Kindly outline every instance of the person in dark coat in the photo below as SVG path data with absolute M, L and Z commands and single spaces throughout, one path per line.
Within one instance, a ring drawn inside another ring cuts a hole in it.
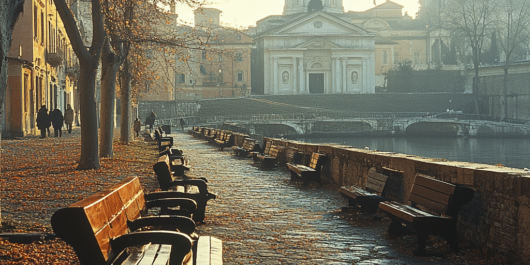
M 146 124 L 147 126 L 148 124 L 150 129 L 153 129 L 154 124 L 156 119 L 156 115 L 153 110 L 152 110 L 150 114 L 146 119 L 145 125 Z
M 48 111 L 45 105 L 42 105 L 38 112 L 37 117 L 37 127 L 41 132 L 41 138 L 46 138 L 46 132 L 48 129 L 48 133 L 49 131 L 50 118 L 48 114 Z
M 180 120 L 180 124 L 183 131 L 184 131 L 184 127 L 186 124 L 186 123 L 182 117 Z
M 58 109 L 56 108 L 53 112 L 52 117 L 51 115 L 51 120 L 54 130 L 55 137 L 62 137 L 62 128 L 64 124 L 64 118 L 62 112 Z
M 70 104 L 67 104 L 67 107 L 65 111 L 64 117 L 64 121 L 66 125 L 68 133 L 70 134 L 72 130 L 72 124 L 74 120 L 74 110 L 72 109 Z

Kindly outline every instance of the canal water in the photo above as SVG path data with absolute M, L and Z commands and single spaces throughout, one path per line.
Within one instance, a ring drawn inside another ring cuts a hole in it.
M 501 164 L 508 167 L 523 169 L 524 168 L 530 168 L 530 139 L 514 138 L 446 138 L 420 137 L 343 137 L 337 138 L 297 138 L 296 140 L 311 143 L 332 143 L 343 144 L 363 149 L 367 147 L 373 150 L 392 152 L 431 158 L 440 158 L 455 161 L 470 162 L 494 165 Z

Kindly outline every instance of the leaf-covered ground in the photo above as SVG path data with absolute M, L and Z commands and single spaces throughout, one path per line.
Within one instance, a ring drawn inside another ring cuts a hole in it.
M 81 171 L 76 170 L 77 163 L 80 155 L 80 130 L 75 130 L 70 134 L 65 134 L 60 138 L 49 138 L 41 139 L 35 136 L 31 136 L 13 140 L 2 140 L 2 146 L 0 188 L 2 219 L 1 233 L 31 233 L 36 232 L 46 234 L 53 233 L 50 223 L 50 218 L 55 211 L 69 205 L 121 180 L 125 177 L 131 175 L 140 176 L 142 184 L 153 184 L 152 171 L 152 166 L 156 158 L 156 150 L 154 145 L 140 139 L 129 146 L 114 142 L 114 157 L 110 159 L 104 158 L 100 161 L 101 168 L 97 170 Z M 0 264 L 78 264 L 76 256 L 72 249 L 60 240 L 37 242 L 29 245 L 15 244 L 0 239 Z
M 274 204 L 274 197 L 286 196 L 285 192 L 292 192 L 297 199 L 304 193 L 309 198 L 329 193 L 317 187 L 308 192 L 280 179 L 288 177 L 288 172 L 261 172 L 246 165 L 249 161 L 239 161 L 210 147 L 205 147 L 184 135 L 178 135 L 177 139 L 194 164 L 190 174 L 209 178 L 212 191 L 218 193 L 218 199 L 209 203 L 207 210 L 207 225 L 199 227 L 198 234 L 215 236 L 224 240 L 223 255 L 226 264 L 260 264 L 265 259 L 276 261 L 268 264 L 322 264 L 304 260 L 316 256 L 316 260 L 327 260 L 318 256 L 322 247 L 337 243 L 319 244 L 313 233 L 297 234 L 292 230 L 304 230 L 321 227 L 320 233 L 329 229 L 329 224 L 340 223 L 342 228 L 360 232 L 350 238 L 362 237 L 371 238 L 378 251 L 366 253 L 368 259 L 377 253 L 392 252 L 406 259 L 394 258 L 395 262 L 409 260 L 409 253 L 414 247 L 414 237 L 393 240 L 377 239 L 379 231 L 384 231 L 389 220 L 372 222 L 370 218 L 355 214 L 341 214 L 337 212 L 313 213 L 310 209 L 314 203 L 310 200 L 305 200 L 309 206 L 291 211 L 279 211 L 275 214 L 284 218 L 276 223 L 272 221 L 269 212 L 284 204 Z M 49 221 L 54 212 L 121 180 L 128 175 L 139 176 L 142 183 L 149 192 L 158 187 L 151 170 L 157 153 L 154 143 L 139 140 L 130 145 L 115 144 L 115 156 L 111 159 L 101 159 L 101 170 L 77 171 L 76 167 L 80 152 L 80 133 L 74 130 L 73 134 L 57 138 L 27 137 L 15 140 L 2 140 L 0 199 L 3 219 L 0 233 L 32 233 L 53 234 Z M 35 241 L 31 244 L 16 244 L 0 238 L 0 264 L 79 264 L 73 250 L 60 239 Z M 459 264 L 512 264 L 501 257 L 489 256 L 487 252 L 463 242 L 461 254 L 415 260 L 422 264 L 432 264 L 437 262 Z M 300 220 L 295 219 L 302 216 L 323 216 L 306 221 L 313 226 L 299 227 Z M 430 249 L 442 251 L 446 243 L 435 240 L 430 242 Z M 352 251 L 365 252 L 358 246 L 339 251 L 350 256 Z M 248 186 L 256 177 L 264 180 L 260 185 Z M 258 201 L 254 190 L 267 189 Z M 239 176 L 231 174 L 234 166 L 240 168 Z M 342 205 L 340 201 L 331 207 L 339 209 Z M 348 226 L 337 220 L 348 220 Z M 387 250 L 378 248 L 384 244 Z M 303 251 L 308 256 L 300 256 Z M 266 205 L 270 199 L 271 206 Z

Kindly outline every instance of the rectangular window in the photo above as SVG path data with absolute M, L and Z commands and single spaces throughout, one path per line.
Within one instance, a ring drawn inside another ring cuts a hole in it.
M 41 20 L 40 27 L 41 31 L 40 36 L 40 43 L 43 44 L 44 44 L 45 32 L 45 17 L 43 12 L 41 12 Z
M 394 52 L 394 62 L 393 63 L 395 64 L 399 63 L 399 52 Z
M 38 39 L 38 31 L 39 33 L 38 24 L 38 10 L 37 6 L 34 6 L 34 14 L 33 18 L 34 22 L 34 38 L 37 39 Z
M 237 75 L 237 81 L 239 82 L 243 82 L 243 72 L 238 72 Z
M 185 83 L 185 74 L 178 74 L 177 77 L 177 82 L 180 83 Z
M 237 37 L 236 35 L 236 40 L 241 40 L 242 38 L 239 34 Z
M 383 51 L 382 52 L 382 64 L 384 65 L 388 65 L 388 58 L 389 60 L 388 52 L 389 51 L 385 50 Z
M 241 62 L 242 60 L 242 54 L 240 53 L 236 53 L 236 58 L 234 59 L 238 62 Z
M 202 58 L 205 59 L 206 59 L 207 55 L 206 57 L 206 52 L 204 49 L 202 52 Z
M 413 63 L 415 64 L 419 64 L 420 62 L 420 54 L 419 52 L 415 52 L 414 54 Z

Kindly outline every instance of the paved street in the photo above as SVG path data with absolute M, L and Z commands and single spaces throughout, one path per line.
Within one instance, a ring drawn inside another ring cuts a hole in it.
M 223 240 L 224 256 L 225 264 L 454 264 L 444 259 L 436 258 L 414 258 L 403 252 L 391 244 L 398 244 L 404 240 L 394 241 L 384 239 L 385 225 L 384 221 L 371 222 L 367 217 L 364 224 L 352 223 L 341 217 L 340 209 L 347 204 L 337 192 L 321 188 L 306 188 L 289 182 L 289 172 L 278 168 L 266 172 L 253 165 L 252 159 L 241 159 L 231 155 L 229 147 L 223 152 L 201 140 L 195 139 L 188 134 L 173 134 L 177 148 L 183 149 L 193 166 L 188 175 L 195 177 L 206 177 L 209 181 L 210 191 L 218 194 L 218 199 L 210 202 L 207 208 L 207 224 L 199 228 L 199 235 L 213 235 Z

